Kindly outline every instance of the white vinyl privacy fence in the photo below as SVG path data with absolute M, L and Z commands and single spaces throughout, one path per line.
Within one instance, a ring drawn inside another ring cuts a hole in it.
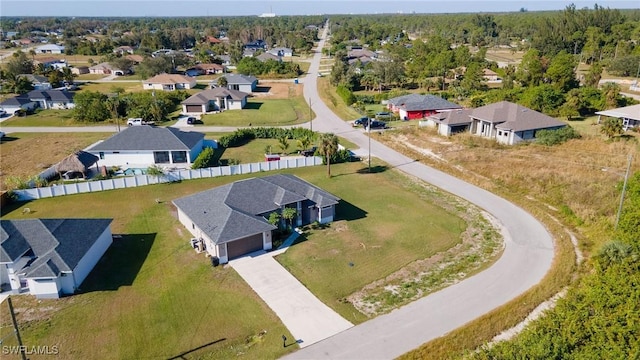
M 275 161 L 215 167 L 192 170 L 188 169 L 169 171 L 162 175 L 140 175 L 124 177 L 118 177 L 106 180 L 79 182 L 69 184 L 38 188 L 15 190 L 18 200 L 22 201 L 75 194 L 127 188 L 186 180 L 232 175 L 246 174 L 284 169 L 322 165 L 322 157 L 313 156 Z

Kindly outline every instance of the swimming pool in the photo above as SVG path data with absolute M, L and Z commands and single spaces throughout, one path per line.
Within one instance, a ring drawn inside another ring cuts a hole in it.
M 125 170 L 124 170 L 123 174 L 126 175 L 142 175 L 146 174 L 147 169 L 143 168 L 129 168 Z

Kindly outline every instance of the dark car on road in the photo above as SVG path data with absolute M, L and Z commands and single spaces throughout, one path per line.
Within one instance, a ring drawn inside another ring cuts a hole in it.
M 195 125 L 196 124 L 200 124 L 204 123 L 200 120 L 194 117 L 188 117 L 187 120 L 187 124 L 191 124 Z
M 362 117 L 357 119 L 352 123 L 352 125 L 353 127 L 362 126 L 366 127 L 369 120 L 369 118 L 367 117 Z
M 375 120 L 371 120 L 370 123 L 370 129 L 385 129 L 388 127 L 386 122 Z M 367 129 L 367 125 L 365 123 L 365 129 Z

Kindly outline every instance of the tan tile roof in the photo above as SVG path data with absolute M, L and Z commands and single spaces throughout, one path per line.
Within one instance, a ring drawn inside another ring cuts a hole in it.
M 560 127 L 565 126 L 565 123 L 549 116 L 523 106 L 505 101 L 504 101 L 473 109 L 471 116 L 472 118 L 486 121 L 497 124 L 496 128 L 504 130 L 520 131 Z
M 145 79 L 145 83 L 156 84 L 176 84 L 181 83 L 181 84 L 194 82 L 195 80 L 192 78 L 178 74 L 172 74 L 162 73 L 146 80 Z

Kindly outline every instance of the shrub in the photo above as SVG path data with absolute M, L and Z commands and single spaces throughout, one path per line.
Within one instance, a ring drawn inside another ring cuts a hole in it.
M 336 89 L 337 94 L 341 97 L 345 104 L 348 106 L 356 102 L 356 98 L 354 95 L 346 86 L 342 85 L 338 85 Z
M 536 134 L 537 142 L 543 145 L 551 146 L 560 144 L 572 139 L 576 138 L 580 138 L 581 136 L 576 130 L 569 126 L 567 126 L 562 128 L 554 130 L 539 130 Z
M 197 157 L 192 165 L 192 169 L 197 169 L 209 167 L 213 166 L 214 154 L 214 149 L 210 147 L 206 147 Z

